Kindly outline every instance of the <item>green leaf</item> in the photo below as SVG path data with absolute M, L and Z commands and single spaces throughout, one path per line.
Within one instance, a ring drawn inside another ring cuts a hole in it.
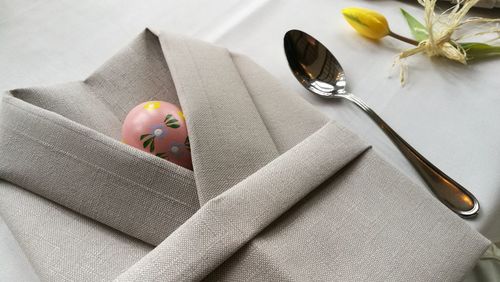
M 146 137 L 150 135 L 151 134 L 144 134 L 140 136 L 140 140 L 142 140 Z
M 178 120 L 172 117 L 171 116 L 171 120 L 170 118 L 166 123 L 167 128 L 168 127 L 175 128 L 179 128 L 180 126 Z
M 161 153 L 157 153 L 156 156 L 162 158 L 163 158 L 167 155 L 166 154 L 165 152 L 159 152 Z
M 168 122 L 166 121 L 172 118 L 172 114 L 169 114 L 165 117 L 164 122 Z
M 154 137 L 153 140 L 150 145 L 150 152 L 153 152 L 155 148 L 154 143 Z
M 427 30 L 424 25 L 403 9 L 401 9 L 401 11 L 407 22 L 410 28 L 410 30 L 415 40 L 419 41 L 419 42 L 424 40 L 428 38 L 429 35 Z
M 471 42 L 467 43 L 460 43 L 460 45 L 466 52 L 467 56 L 467 60 L 471 60 L 487 58 L 488 57 L 500 55 L 500 46 L 495 46 L 483 43 L 480 43 Z
M 145 148 L 151 143 L 153 143 L 151 142 L 155 139 L 154 138 L 153 136 L 152 138 L 148 139 L 143 143 L 143 147 Z

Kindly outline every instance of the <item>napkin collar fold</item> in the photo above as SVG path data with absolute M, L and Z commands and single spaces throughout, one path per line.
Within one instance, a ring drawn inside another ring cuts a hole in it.
M 204 42 L 162 32 L 159 37 L 163 52 L 170 70 L 187 122 L 192 150 L 194 172 L 201 204 L 220 194 L 268 163 L 279 155 L 273 140 L 262 119 L 234 62 L 230 53 L 225 49 Z
M 154 245 L 160 242 L 185 221 L 203 204 L 237 184 L 306 138 L 327 123 L 327 119 L 300 98 L 292 94 L 266 72 L 244 56 L 231 53 L 225 49 L 202 42 L 167 33 L 154 34 L 147 30 L 126 48 L 84 81 L 52 87 L 39 87 L 12 91 L 4 95 L 0 107 L 0 156 L 0 177 L 4 179 L 132 236 Z M 195 173 L 117 141 L 116 130 L 126 113 L 141 99 L 158 100 L 170 100 L 175 92 L 186 116 L 191 145 Z M 346 141 L 345 152 L 340 152 L 343 164 L 355 158 L 364 147 Z M 335 124 L 330 124 L 340 133 L 334 142 L 343 142 L 343 129 Z M 72 104 L 76 99 L 81 105 Z

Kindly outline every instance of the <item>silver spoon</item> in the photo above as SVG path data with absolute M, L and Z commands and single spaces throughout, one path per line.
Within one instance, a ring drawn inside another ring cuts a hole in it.
M 298 30 L 289 30 L 284 37 L 284 48 L 289 65 L 297 80 L 308 90 L 324 98 L 342 98 L 351 101 L 364 111 L 386 134 L 409 161 L 428 185 L 437 198 L 453 211 L 463 217 L 472 217 L 478 214 L 479 204 L 476 198 L 462 186 L 444 173 L 426 159 L 406 142 L 390 127 L 363 101 L 346 90 L 346 80 L 344 72 L 340 64 L 329 50 L 317 40 L 308 34 Z

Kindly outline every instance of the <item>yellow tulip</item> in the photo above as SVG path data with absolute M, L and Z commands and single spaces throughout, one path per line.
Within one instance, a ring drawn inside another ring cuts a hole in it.
M 364 36 L 373 39 L 380 39 L 390 34 L 390 31 L 388 23 L 385 17 L 381 14 L 372 10 L 361 8 L 352 7 L 350 8 L 346 8 L 342 10 L 342 13 L 347 22 L 359 33 Z

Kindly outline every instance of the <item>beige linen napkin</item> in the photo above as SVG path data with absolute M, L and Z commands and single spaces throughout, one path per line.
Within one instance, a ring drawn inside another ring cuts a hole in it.
M 275 80 L 269 74 L 246 57 L 209 44 L 175 35 L 145 31 L 128 47 L 84 81 L 57 86 L 12 90 L 3 97 L 0 110 L 0 149 L 3 157 L 0 163 L 0 177 L 103 224 L 157 247 L 129 268 L 118 266 L 102 277 L 117 277 L 121 281 L 269 280 L 404 281 L 458 281 L 471 267 L 490 243 L 441 204 L 423 187 L 413 183 L 396 169 L 386 163 L 355 135 L 326 118 Z M 164 100 L 180 104 L 186 116 L 193 158 L 193 172 L 120 143 L 119 128 L 127 112 L 137 104 L 147 100 Z M 50 277 L 51 264 L 40 258 L 55 254 L 24 248 L 40 276 Z M 68 265 L 66 270 L 82 278 L 91 275 Z M 18 233 L 22 245 L 29 247 L 31 238 Z M 0 201 L 0 213 L 11 214 L 8 209 Z M 9 224 L 16 225 L 13 217 L 4 217 Z

